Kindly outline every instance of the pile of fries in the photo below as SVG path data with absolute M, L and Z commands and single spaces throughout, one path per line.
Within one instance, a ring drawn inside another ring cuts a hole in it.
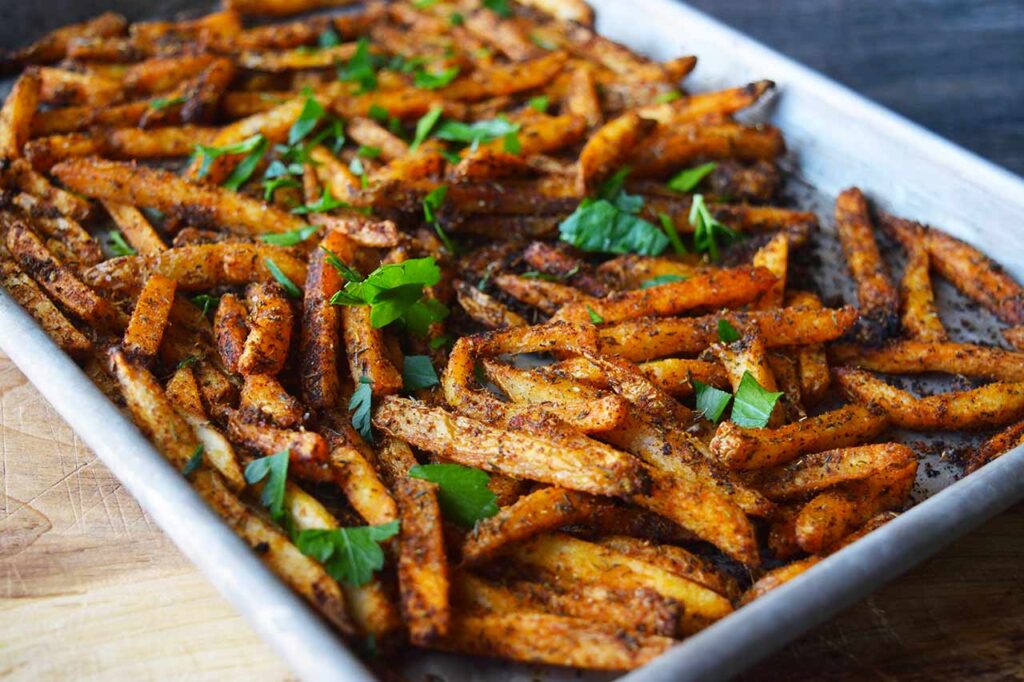
M 859 189 L 845 190 L 836 201 L 835 225 L 857 293 L 856 306 L 826 307 L 791 267 L 791 253 L 820 238 L 816 214 L 777 206 L 784 141 L 778 129 L 733 118 L 774 90 L 770 81 L 696 95 L 679 88 L 696 57 L 656 63 L 594 33 L 592 12 L 579 0 L 420 0 L 322 12 L 345 0 L 228 0 L 223 10 L 190 20 L 133 23 L 111 14 L 61 29 L 0 59 L 3 68 L 20 73 L 0 113 L 0 270 L 3 286 L 134 420 L 151 441 L 277 574 L 372 659 L 374 651 L 419 647 L 594 669 L 631 670 L 891 519 L 909 503 L 920 459 L 893 431 L 1000 430 L 966 462 L 970 471 L 1024 441 L 1024 352 L 950 341 L 936 308 L 930 276 L 935 271 L 1006 323 L 1008 344 L 1024 347 L 1024 290 L 978 250 L 933 228 L 872 211 Z M 929 372 L 976 377 L 978 387 L 919 397 L 876 377 Z M 875 222 L 907 255 L 902 277 L 894 283 L 876 240 Z

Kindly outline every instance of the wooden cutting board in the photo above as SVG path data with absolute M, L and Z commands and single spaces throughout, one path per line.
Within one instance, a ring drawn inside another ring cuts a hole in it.
M 289 680 L 285 666 L 187 561 L 5 356 L 0 355 L 0 658 L 0 677 L 15 680 L 100 679 Z M 755 668 L 745 679 L 937 679 L 1024 680 L 1024 505 L 998 518 L 847 613 Z

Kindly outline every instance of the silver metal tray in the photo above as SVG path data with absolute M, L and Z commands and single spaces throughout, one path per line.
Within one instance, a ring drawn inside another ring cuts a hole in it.
M 1024 280 L 1024 181 L 886 110 L 690 8 L 670 0 L 593 0 L 600 32 L 652 57 L 665 59 L 687 53 L 700 56 L 699 66 L 686 84 L 694 90 L 714 89 L 769 77 L 779 85 L 780 94 L 754 115 L 780 126 L 792 153 L 789 162 L 797 186 L 813 187 L 821 195 L 833 196 L 846 186 L 858 184 L 880 208 L 939 226 L 993 255 L 1014 275 Z M 0 289 L 0 346 L 141 504 L 146 511 L 303 680 L 371 680 L 368 670 L 301 600 L 280 583 L 200 499 L 139 432 L 13 300 Z M 662 680 L 721 680 L 749 666 L 925 558 L 964 533 L 1024 497 L 1024 448 L 1019 448 L 960 482 L 945 474 L 923 489 L 925 500 L 879 530 L 816 565 L 805 574 L 687 640 L 647 666 L 622 678 L 635 682 Z M 576 678 L 571 672 L 429 653 L 406 660 L 401 670 L 414 680 L 431 673 L 449 680 Z M 206 7 L 213 3 L 186 0 L 174 6 Z

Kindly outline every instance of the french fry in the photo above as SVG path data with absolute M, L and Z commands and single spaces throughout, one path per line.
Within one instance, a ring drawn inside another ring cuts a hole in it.
M 867 348 L 849 344 L 836 344 L 830 348 L 830 354 L 837 363 L 874 371 L 892 374 L 906 374 L 930 372 L 940 372 L 1007 382 L 1024 382 L 1024 353 L 1005 350 L 993 347 L 962 343 L 909 340 L 893 342 L 879 348 Z
M 494 284 L 503 291 L 522 302 L 538 308 L 547 314 L 554 314 L 564 306 L 574 302 L 588 301 L 593 299 L 580 291 L 570 286 L 541 279 L 531 279 L 516 275 L 502 274 L 494 278 Z
M 0 112 L 0 161 L 5 166 L 13 160 L 21 157 L 23 148 L 29 138 L 32 126 L 32 120 L 40 99 L 40 79 L 37 72 L 29 71 L 20 76 L 15 83 Z
M 590 136 L 580 153 L 578 164 L 578 183 L 581 193 L 586 194 L 592 193 L 599 183 L 612 173 L 638 145 L 651 126 L 649 120 L 642 118 L 634 112 L 628 112 L 602 125 Z
M 375 121 L 368 118 L 356 118 L 349 121 L 346 129 L 349 136 L 361 145 L 379 149 L 382 160 L 389 161 L 406 156 L 409 152 L 408 144 Z
M 739 87 L 703 93 L 697 93 L 668 102 L 649 105 L 641 108 L 638 112 L 644 117 L 657 120 L 661 124 L 669 125 L 695 122 L 715 116 L 730 116 L 752 106 L 763 96 L 774 88 L 773 81 L 763 80 Z
M 931 281 L 929 274 L 930 261 L 927 249 L 921 244 L 915 242 L 909 245 L 906 262 L 900 284 L 901 323 L 905 334 L 918 341 L 942 342 L 947 340 L 947 334 L 936 309 Z
M 602 352 L 618 355 L 633 361 L 642 361 L 680 354 L 697 354 L 718 340 L 717 328 L 719 320 L 725 319 L 743 334 L 748 328 L 759 330 L 768 348 L 821 343 L 836 339 L 848 330 L 858 318 L 857 310 L 848 307 L 816 310 L 788 308 L 751 312 L 732 312 L 695 318 L 651 318 L 622 322 L 601 329 L 600 340 Z
M 734 578 L 714 567 L 710 562 L 687 550 L 673 545 L 656 544 L 644 539 L 621 535 L 602 538 L 596 542 L 601 546 L 651 564 L 698 583 L 730 599 L 736 598 L 739 588 Z
M 838 235 L 842 244 L 850 272 L 857 286 L 859 307 L 861 312 L 861 322 L 870 341 L 876 343 L 895 334 L 899 321 L 899 295 L 891 282 L 876 242 L 866 200 L 858 188 L 850 188 L 841 193 L 836 201 L 835 214 Z
M 818 403 L 823 399 L 831 384 L 831 375 L 827 354 L 823 345 L 818 344 L 800 346 L 789 350 L 797 360 L 800 379 L 800 390 L 801 396 L 805 403 L 810 404 Z M 792 292 L 787 296 L 786 305 L 798 308 L 802 307 L 814 309 L 821 309 L 821 303 L 816 295 L 806 292 Z
M 243 419 L 255 423 L 268 422 L 277 427 L 286 429 L 299 427 L 303 419 L 303 408 L 297 400 L 288 394 L 274 377 L 264 374 L 248 374 L 245 378 L 241 392 L 239 409 Z
M 464 416 L 454 415 L 438 408 L 431 408 L 412 400 L 388 395 L 381 403 L 374 416 L 374 425 L 392 436 L 456 462 L 515 477 L 539 481 L 600 495 L 621 496 L 630 494 L 644 487 L 642 469 L 632 457 L 596 442 L 579 449 L 566 448 L 560 441 L 521 432 L 507 431 Z
M 794 422 L 806 419 L 807 415 L 802 398 L 799 377 L 796 360 L 784 353 L 773 351 L 767 355 L 769 367 L 779 389 L 784 394 L 780 403 L 785 413 L 785 421 Z
M 917 241 L 927 250 L 931 266 L 966 295 L 985 307 L 1006 323 L 1012 325 L 1024 324 L 1024 290 L 1005 270 L 976 248 L 939 230 L 889 215 L 883 214 L 880 218 L 880 226 L 905 246 Z
M 602 503 L 592 496 L 557 487 L 545 487 L 522 497 L 513 505 L 500 509 L 496 515 L 478 522 L 467 537 L 462 546 L 462 562 L 467 566 L 492 559 L 518 542 L 542 533 L 555 530 L 560 527 L 587 519 L 593 512 L 594 506 Z
M 371 463 L 355 447 L 340 445 L 333 448 L 330 454 L 330 465 L 335 482 L 346 495 L 355 510 L 372 525 L 386 524 L 400 517 L 395 500 L 381 481 Z
M 401 532 L 399 540 L 399 553 L 398 570 L 403 612 L 412 643 L 422 646 L 429 645 L 447 635 L 452 616 L 449 601 L 448 565 L 445 553 L 441 514 L 435 485 L 425 481 L 403 478 L 396 484 L 395 491 L 401 511 Z
M 659 126 L 647 138 L 644 145 L 634 150 L 627 163 L 633 170 L 633 177 L 663 177 L 681 167 L 691 165 L 700 158 L 723 159 L 736 159 L 742 161 L 773 160 L 784 153 L 784 145 L 780 131 L 772 126 L 746 127 L 733 123 L 725 123 L 718 125 L 703 125 L 690 123 L 676 126 Z
M 56 106 L 77 105 L 106 106 L 123 98 L 122 84 L 117 81 L 97 74 L 83 73 L 52 67 L 40 67 L 36 71 L 39 81 L 39 102 Z
M 325 465 L 329 457 L 327 445 L 322 436 L 315 432 L 280 429 L 271 426 L 252 424 L 244 420 L 239 412 L 231 411 L 227 417 L 229 439 L 235 443 L 258 453 L 262 456 L 269 456 L 288 450 L 290 465 L 298 475 L 311 480 L 322 481 L 330 480 L 331 474 Z
M 996 382 L 968 391 L 953 391 L 920 398 L 877 379 L 867 372 L 849 368 L 839 368 L 834 371 L 836 380 L 845 394 L 853 400 L 876 405 L 886 412 L 895 426 L 913 430 L 973 430 L 1003 426 L 1024 417 L 1024 382 Z
M 356 244 L 362 246 L 380 248 L 388 248 L 398 246 L 401 240 L 399 230 L 392 220 L 373 220 L 359 214 L 345 215 L 329 215 L 317 214 L 312 216 L 310 220 L 311 224 L 322 225 L 332 232 L 338 232 L 347 237 Z
M 784 234 L 776 234 L 760 249 L 755 253 L 751 263 L 756 267 L 763 267 L 775 277 L 775 281 L 769 290 L 763 294 L 756 307 L 759 309 L 778 308 L 783 306 L 785 295 L 785 284 L 787 275 L 789 242 Z
M 733 393 L 737 392 L 745 375 L 749 374 L 765 391 L 776 392 L 778 388 L 768 358 L 764 336 L 756 333 L 745 335 L 734 343 L 717 343 L 711 346 L 711 351 L 721 362 L 729 379 Z M 769 427 L 779 426 L 784 420 L 784 409 L 780 403 L 776 403 L 768 422 Z
M 88 338 L 77 329 L 73 325 L 50 300 L 35 282 L 19 268 L 3 247 L 0 257 L 0 285 L 37 321 L 60 348 L 76 359 L 84 358 L 92 351 L 92 345 Z
M 596 270 L 598 275 L 613 282 L 621 289 L 635 289 L 641 287 L 643 283 L 654 278 L 667 275 L 689 278 L 699 273 L 701 269 L 696 260 L 661 257 L 652 257 L 629 254 L 616 257 L 602 263 Z
M 544 85 L 562 70 L 567 59 L 567 55 L 559 51 L 555 51 L 530 60 L 475 70 L 469 76 L 457 78 L 454 82 L 438 91 L 443 98 L 450 100 L 477 101 L 500 95 L 510 95 Z
M 197 226 L 221 227 L 243 234 L 261 234 L 301 229 L 305 223 L 298 217 L 267 206 L 261 202 L 221 188 L 197 185 L 166 171 L 135 166 L 127 163 L 94 159 L 71 159 L 53 166 L 52 173 L 70 189 L 92 197 L 156 209 Z
M 880 434 L 890 424 L 887 415 L 877 407 L 851 404 L 830 412 L 773 429 L 758 429 L 741 427 L 729 421 L 720 423 L 710 443 L 710 450 L 720 462 L 731 469 L 740 470 L 762 469 L 787 463 L 799 455 L 822 451 L 831 447 L 845 447 L 864 442 Z
M 214 320 L 214 330 L 217 348 L 221 362 L 226 369 L 233 373 L 238 373 L 238 363 L 244 349 L 245 342 L 249 333 L 248 322 L 248 313 L 243 303 L 234 294 L 226 293 L 220 298 Z
M 764 575 L 745 592 L 739 602 L 739 606 L 744 606 L 802 574 L 810 568 L 821 561 L 822 557 L 813 555 L 772 570 Z
M 238 370 L 242 375 L 259 374 L 276 375 L 283 369 L 287 356 L 292 334 L 293 318 L 291 307 L 281 287 L 276 284 L 250 284 L 246 291 L 247 305 L 250 312 L 249 319 L 249 333 L 238 361 Z
M 593 128 L 601 123 L 603 115 L 592 68 L 585 64 L 581 64 L 573 69 L 564 98 L 564 105 L 568 113 L 582 118 L 586 123 L 588 127 Z
M 345 306 L 342 310 L 343 341 L 349 365 L 350 375 L 357 381 L 365 377 L 369 380 L 374 397 L 396 394 L 402 389 L 402 376 L 391 360 L 389 352 L 385 343 L 383 331 L 372 326 L 369 306 Z
M 536 537 L 517 546 L 511 555 L 515 560 L 551 574 L 560 582 L 592 582 L 612 588 L 625 589 L 648 588 L 683 605 L 684 611 L 680 619 L 681 631 L 688 634 L 697 631 L 730 613 L 732 609 L 727 599 L 700 584 L 649 563 L 598 545 L 557 533 L 550 533 Z
M 48 209 L 43 199 L 22 192 L 14 197 L 13 203 L 29 217 L 31 224 L 46 236 L 56 240 L 69 251 L 64 257 L 78 266 L 92 265 L 101 261 L 103 257 L 99 244 L 76 220 Z
M 82 281 L 63 263 L 48 250 L 40 238 L 21 221 L 13 221 L 8 227 L 6 245 L 22 270 L 31 277 L 57 301 L 77 317 L 101 330 L 120 333 L 127 325 L 127 318 L 109 302 Z
M 306 49 L 298 48 L 273 52 L 248 50 L 241 52 L 237 57 L 238 65 L 244 68 L 272 73 L 321 68 L 328 68 L 339 62 L 348 61 L 355 53 L 358 46 L 354 43 L 346 43 L 313 51 Z
M 160 275 L 154 275 L 148 279 L 137 301 L 128 324 L 122 344 L 126 357 L 137 362 L 147 362 L 156 356 L 168 320 L 176 289 L 176 282 Z
M 302 365 L 301 379 L 304 400 L 313 407 L 321 408 L 330 407 L 337 403 L 340 393 L 337 356 L 340 343 L 339 325 L 340 315 L 338 308 L 330 304 L 330 299 L 344 284 L 343 278 L 326 260 L 329 251 L 346 262 L 351 262 L 354 250 L 349 240 L 341 233 L 329 231 L 311 258 L 305 285 L 300 347 L 300 354 Z
M 8 57 L 13 62 L 19 64 L 46 64 L 58 62 L 67 56 L 69 46 L 73 41 L 89 38 L 100 38 L 123 35 L 126 29 L 127 22 L 124 16 L 111 12 L 106 12 L 84 22 L 64 26 L 48 33 L 28 47 L 18 50 Z
M 755 486 L 769 498 L 782 500 L 813 493 L 838 484 L 861 480 L 878 475 L 884 475 L 903 470 L 912 465 L 916 465 L 915 453 L 907 446 L 895 443 L 883 443 L 875 445 L 841 448 L 806 455 L 783 466 L 757 472 L 751 479 Z
M 574 22 L 588 27 L 593 25 L 593 12 L 587 3 L 582 0 L 524 0 L 522 4 L 542 11 L 561 21 Z
M 978 469 L 992 460 L 999 457 L 1024 443 L 1024 422 L 1019 422 L 995 434 L 988 439 L 978 448 L 971 452 L 965 467 L 965 473 L 969 474 Z
M 12 162 L 8 171 L 11 183 L 23 192 L 33 196 L 37 200 L 32 204 L 40 204 L 48 207 L 52 206 L 61 214 L 73 220 L 85 220 L 91 216 L 91 207 L 88 201 L 54 186 L 43 176 L 33 170 L 30 164 L 23 160 L 17 159 Z M 32 213 L 41 212 L 32 209 Z
M 228 0 L 225 5 L 230 9 L 242 14 L 262 16 L 284 16 L 303 13 L 324 8 L 339 7 L 353 4 L 351 0 Z
M 526 326 L 526 320 L 503 304 L 479 289 L 466 282 L 459 280 L 453 283 L 459 304 L 469 317 L 478 323 L 492 329 L 501 329 L 511 327 Z
M 521 61 L 536 57 L 544 53 L 542 49 L 533 43 L 520 25 L 514 22 L 505 21 L 501 16 L 487 8 L 483 8 L 472 12 L 465 19 L 464 25 L 468 31 L 485 43 L 492 46 L 513 61 Z

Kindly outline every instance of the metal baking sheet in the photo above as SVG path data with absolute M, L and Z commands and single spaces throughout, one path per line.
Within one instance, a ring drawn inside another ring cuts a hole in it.
M 694 53 L 701 59 L 686 85 L 699 92 L 768 77 L 779 85 L 779 94 L 750 115 L 782 128 L 789 147 L 790 197 L 826 217 L 831 213 L 831 198 L 846 186 L 857 184 L 883 209 L 938 226 L 992 254 L 1019 279 L 1024 279 L 1024 183 L 1021 179 L 887 111 L 689 7 L 670 0 L 593 0 L 601 32 L 659 60 Z M 134 427 L 6 294 L 0 291 L 0 346 L 130 491 L 151 516 L 303 680 L 372 679 L 364 666 L 303 602 L 282 585 L 209 509 Z M 636 682 L 662 680 L 719 680 L 739 672 L 925 558 L 964 533 L 1024 497 L 1024 447 L 959 481 L 939 450 L 925 461 L 914 496 L 922 502 L 884 527 L 815 566 L 805 574 L 691 638 L 647 666 L 622 678 Z M 401 669 L 410 679 L 489 680 L 580 679 L 573 671 L 424 652 L 405 659 Z M 20 23 L 34 31 L 110 8 L 141 18 L 153 15 L 145 0 L 87 1 L 59 0 L 69 11 L 40 13 L 41 4 L 14 3 L 1 10 L 0 40 L 9 45 L 21 41 Z M 970 311 L 968 325 L 956 316 L 958 293 L 940 282 L 936 288 L 946 322 L 957 337 L 996 342 L 994 321 L 984 312 Z M 211 7 L 211 2 L 175 0 L 162 6 L 160 16 L 174 9 Z M 826 293 L 849 297 L 841 278 L 817 282 Z M 834 243 L 824 237 L 818 250 L 834 249 Z M 587 679 L 611 679 L 615 675 L 589 674 Z M 885 255 L 898 259 L 896 248 Z

